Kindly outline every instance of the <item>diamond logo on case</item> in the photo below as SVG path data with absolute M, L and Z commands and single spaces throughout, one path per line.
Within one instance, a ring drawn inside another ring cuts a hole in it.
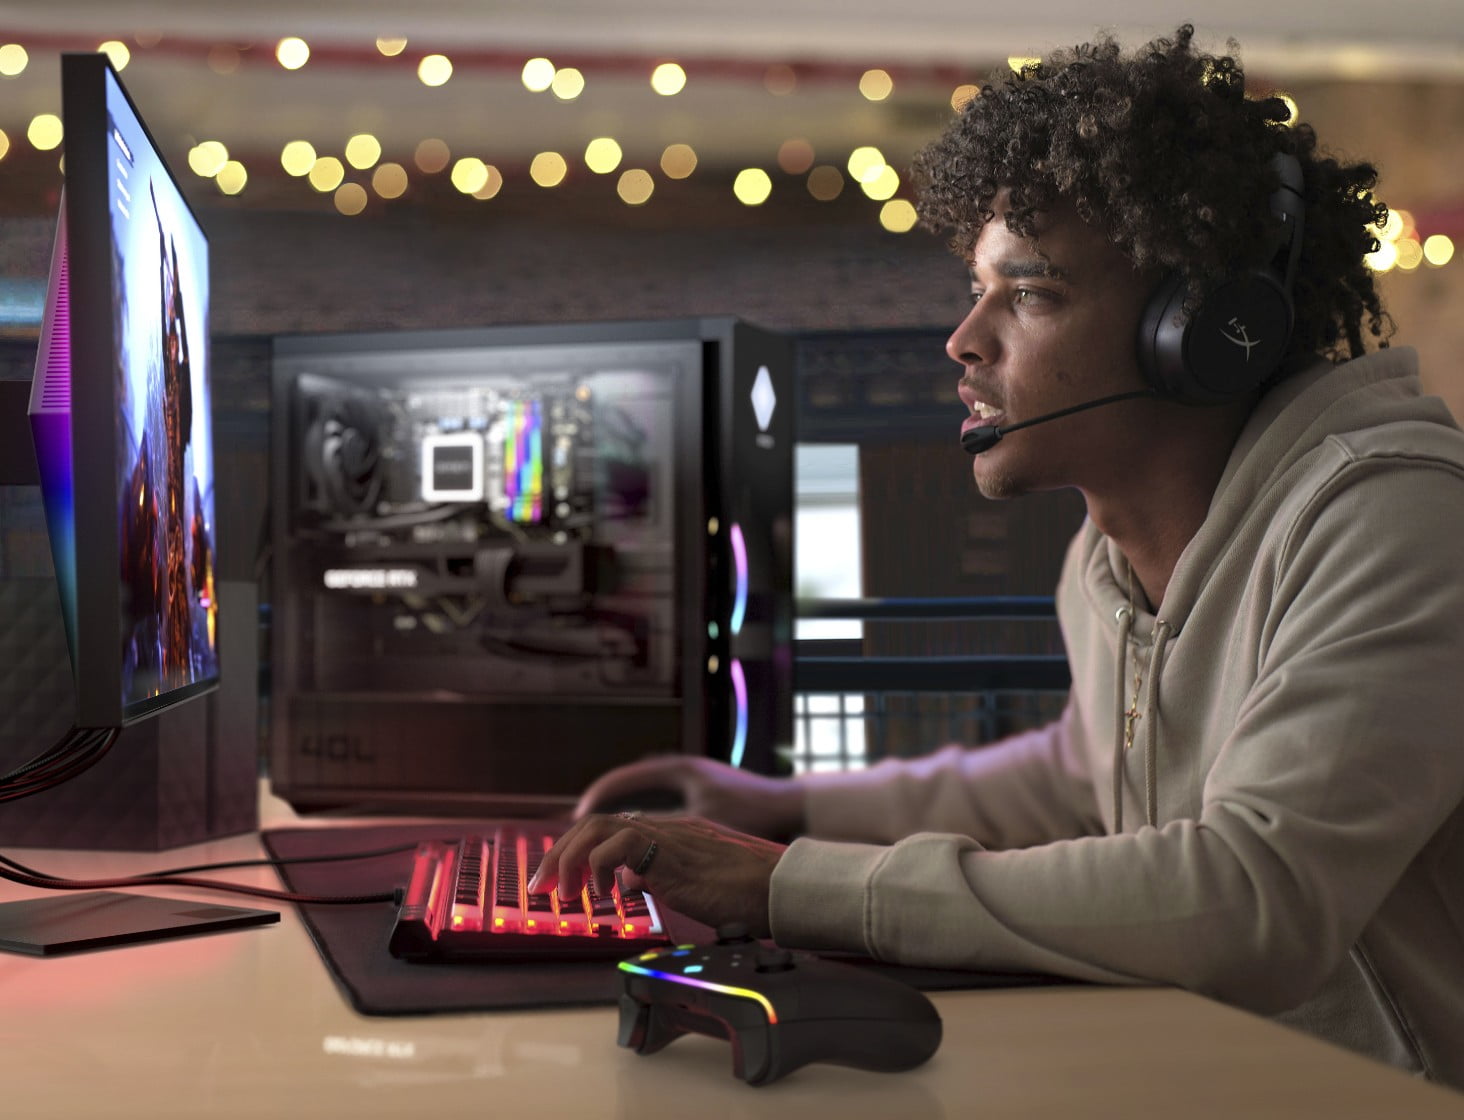
M 768 366 L 764 365 L 759 368 L 751 393 L 751 400 L 760 431 L 764 433 L 768 430 L 777 402 Z

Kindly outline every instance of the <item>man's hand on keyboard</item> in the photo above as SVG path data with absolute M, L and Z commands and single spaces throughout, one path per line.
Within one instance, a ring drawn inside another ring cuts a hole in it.
M 646 817 L 626 814 L 584 816 L 547 852 L 529 888 L 532 893 L 557 889 L 561 899 L 576 897 L 588 877 L 602 894 L 609 894 L 617 867 L 626 869 L 622 877 L 627 885 L 645 890 L 670 909 L 713 927 L 732 921 L 743 922 L 755 937 L 770 935 L 768 898 L 771 875 L 786 847 L 697 817 Z
M 582 795 L 575 809 L 576 819 L 596 812 L 609 812 L 608 805 L 646 807 L 667 796 L 674 797 L 681 812 L 726 824 L 740 831 L 777 840 L 788 840 L 805 829 L 804 787 L 792 779 L 758 775 L 708 758 L 677 754 L 647 757 L 609 771 L 591 784 Z

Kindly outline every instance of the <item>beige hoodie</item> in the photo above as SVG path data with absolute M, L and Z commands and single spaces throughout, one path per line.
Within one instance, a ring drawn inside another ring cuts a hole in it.
M 1398 348 L 1292 376 L 1263 398 L 1237 442 L 1203 525 L 1182 554 L 1157 615 L 1128 618 L 1124 558 L 1090 523 L 1073 539 L 1058 590 L 1058 611 L 1075 680 L 1064 715 L 1050 726 L 978 751 L 950 748 L 924 759 L 885 762 L 865 772 L 807 777 L 809 837 L 795 841 L 774 871 L 771 898 L 773 936 L 784 945 L 849 950 L 904 964 L 1042 971 L 1098 982 L 1171 983 L 1267 1014 L 1382 1060 L 1464 1088 L 1464 438 L 1438 399 L 1420 396 L 1414 352 Z M 1123 715 L 1137 670 L 1144 681 L 1129 750 Z

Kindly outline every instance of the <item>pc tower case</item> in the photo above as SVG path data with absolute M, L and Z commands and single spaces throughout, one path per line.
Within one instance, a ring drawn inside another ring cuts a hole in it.
M 792 720 L 792 349 L 789 340 L 729 318 L 290 337 L 276 339 L 273 358 L 270 781 L 295 808 L 536 814 L 562 811 L 596 775 L 648 754 L 686 751 L 765 773 L 786 772 Z

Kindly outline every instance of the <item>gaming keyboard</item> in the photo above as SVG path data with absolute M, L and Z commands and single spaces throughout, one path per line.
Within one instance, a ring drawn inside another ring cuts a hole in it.
M 391 955 L 408 960 L 577 959 L 620 959 L 671 943 L 651 896 L 616 881 L 610 895 L 601 895 L 589 882 L 572 903 L 560 901 L 556 893 L 528 894 L 526 887 L 555 838 L 551 830 L 520 824 L 499 826 L 491 832 L 419 843 L 414 856 L 411 876 L 388 944 Z

